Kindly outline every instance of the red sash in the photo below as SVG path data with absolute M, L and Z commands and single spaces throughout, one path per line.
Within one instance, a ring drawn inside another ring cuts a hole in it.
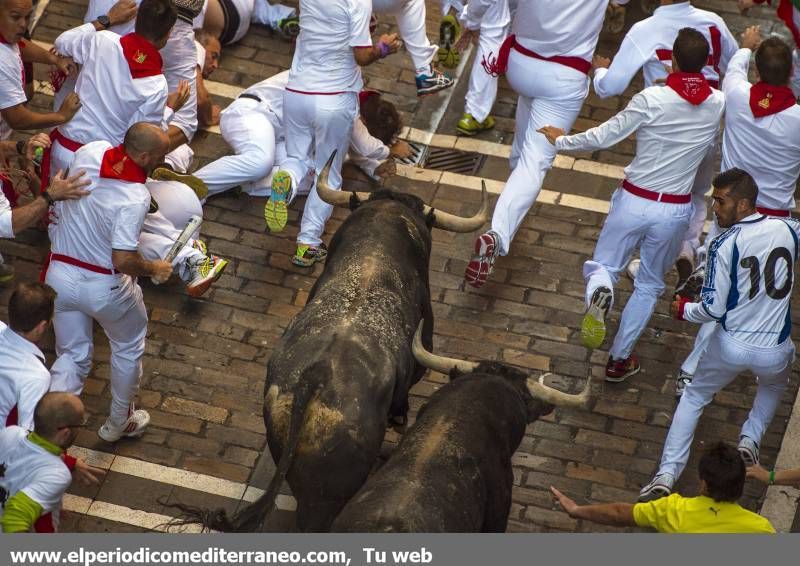
M 545 57 L 525 48 L 516 42 L 515 35 L 512 34 L 504 41 L 499 50 L 497 57 L 493 57 L 491 53 L 482 59 L 482 65 L 485 71 L 492 76 L 497 77 L 503 75 L 507 72 L 508 62 L 510 51 L 513 48 L 523 55 L 537 59 L 557 63 L 577 70 L 585 74 L 589 73 L 591 69 L 591 62 L 585 60 L 578 57 L 566 56 L 559 56 Z

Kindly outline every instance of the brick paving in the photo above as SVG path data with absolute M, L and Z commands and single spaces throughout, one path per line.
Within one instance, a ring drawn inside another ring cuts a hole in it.
M 578 330 L 583 308 L 582 262 L 591 254 L 604 217 L 601 213 L 537 203 L 519 231 L 510 256 L 499 259 L 491 282 L 478 291 L 464 286 L 462 277 L 474 236 L 435 232 L 430 278 L 435 318 L 435 351 L 471 359 L 497 359 L 534 371 L 553 371 L 552 385 L 574 392 L 581 388 L 588 371 L 596 378 L 591 411 L 561 410 L 531 425 L 514 459 L 514 492 L 508 531 L 609 531 L 614 529 L 572 519 L 554 507 L 547 489 L 551 484 L 582 501 L 632 500 L 655 469 L 676 402 L 671 392 L 678 366 L 691 347 L 695 327 L 668 318 L 668 302 L 663 299 L 637 348 L 643 370 L 628 383 L 613 385 L 602 382 L 607 351 L 590 352 L 580 345 Z M 202 232 L 212 252 L 232 260 L 226 273 L 203 300 L 189 299 L 179 284 L 158 286 L 142 281 L 150 322 L 139 405 L 151 412 L 152 424 L 141 440 L 106 444 L 95 433 L 108 411 L 109 347 L 98 327 L 94 366 L 82 396 L 92 414 L 91 425 L 78 436 L 77 445 L 264 488 L 272 472 L 270 454 L 261 459 L 265 440 L 261 410 L 265 364 L 285 326 L 303 306 L 321 265 L 309 271 L 289 264 L 303 198 L 292 204 L 287 232 L 276 236 L 263 231 L 263 199 L 226 196 L 208 202 Z M 155 513 L 174 514 L 162 503 L 175 501 L 234 509 L 238 501 L 111 471 L 100 489 L 71 488 L 76 495 Z M 227 49 L 213 80 L 244 87 L 289 66 L 292 47 L 256 25 L 238 45 Z M 693 471 L 700 446 L 720 438 L 735 442 L 756 388 L 751 377 L 740 377 L 706 409 L 695 438 L 693 459 L 677 488 L 690 495 L 699 488 Z M 414 95 L 413 72 L 405 54 L 367 68 L 370 87 L 388 92 L 410 126 L 425 128 L 441 94 L 418 101 Z M 434 206 L 456 213 L 474 213 L 480 195 L 463 187 L 417 183 L 398 177 L 391 186 L 419 195 Z M 34 279 L 46 249 L 46 236 L 32 229 L 12 241 L 0 240 L 0 251 L 15 264 L 20 279 Z M 607 199 L 615 181 L 578 172 L 553 170 L 544 185 L 569 193 Z M 51 43 L 60 31 L 80 23 L 86 1 L 52 0 L 34 37 Z M 762 445 L 762 459 L 768 464 L 774 461 L 798 386 L 797 372 Z M 497 99 L 498 128 L 481 137 L 510 144 L 515 97 L 504 83 Z M 602 101 L 590 95 L 575 129 L 592 127 L 624 106 L 627 97 Z M 64 526 L 71 531 L 137 531 L 142 529 L 118 522 L 71 513 Z M 228 151 L 219 134 L 199 133 L 193 144 L 201 164 Z M 412 415 L 447 378 L 432 372 L 412 390 Z M 630 140 L 613 149 L 584 156 L 604 163 L 627 164 L 635 147 Z M 696 4 L 723 12 L 737 34 L 746 22 L 733 12 L 734 2 L 705 0 Z M 438 131 L 451 134 L 462 95 L 457 91 Z M 748 482 L 744 504 L 757 510 L 765 491 L 758 486 Z M 435 39 L 439 18 L 437 2 L 428 2 L 428 32 Z M 485 176 L 504 179 L 503 160 L 489 160 Z M 337 209 L 327 227 L 326 241 L 348 214 Z M 617 304 L 624 305 L 632 288 L 629 280 L 621 279 Z M 763 9 L 754 11 L 769 30 L 781 26 Z M 604 36 L 599 53 L 612 54 L 618 38 Z M 368 186 L 363 176 L 347 167 L 346 178 L 358 186 Z M 388 455 L 400 435 L 389 429 L 383 452 Z M 0 289 L 0 316 L 5 317 L 9 289 Z M 291 528 L 291 514 L 278 513 L 279 528 Z M 392 19 L 380 19 L 379 32 L 395 28 Z M 616 307 L 611 316 L 612 336 L 620 313 Z M 49 98 L 37 94 L 35 104 L 48 105 Z M 45 349 L 52 361 L 52 336 Z M 638 77 L 628 94 L 641 86 Z

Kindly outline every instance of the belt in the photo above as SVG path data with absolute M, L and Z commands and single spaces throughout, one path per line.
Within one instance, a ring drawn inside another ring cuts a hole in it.
M 238 96 L 238 98 L 252 99 L 260 103 L 262 101 L 261 98 L 256 95 L 248 93 L 243 93 Z
M 691 193 L 679 195 L 658 192 L 652 191 L 635 186 L 626 179 L 622 180 L 622 187 L 627 191 L 636 196 L 649 200 L 672 204 L 687 204 L 691 202 Z
M 759 213 L 769 216 L 778 217 L 791 217 L 791 213 L 789 210 L 781 209 L 771 209 L 757 206 L 756 209 Z
M 88 263 L 78 259 L 68 256 L 62 254 L 50 253 L 48 259 L 48 263 L 51 261 L 57 261 L 79 267 L 83 269 L 97 273 L 109 275 L 119 274 L 119 272 L 114 269 L 110 269 Z

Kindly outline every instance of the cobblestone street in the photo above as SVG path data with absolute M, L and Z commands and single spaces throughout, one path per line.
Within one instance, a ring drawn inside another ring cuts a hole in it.
M 435 319 L 435 352 L 450 356 L 504 361 L 530 371 L 556 374 L 548 383 L 571 393 L 581 389 L 589 372 L 595 377 L 589 411 L 559 410 L 531 425 L 514 459 L 514 487 L 509 532 L 608 531 L 615 529 L 573 519 L 554 506 L 548 489 L 551 484 L 581 502 L 632 501 L 655 470 L 676 403 L 673 391 L 679 364 L 691 348 L 697 326 L 671 319 L 665 294 L 636 349 L 643 371 L 618 386 L 603 381 L 609 341 L 593 353 L 580 345 L 579 328 L 584 309 L 582 263 L 591 255 L 608 207 L 608 201 L 635 149 L 630 139 L 611 150 L 559 158 L 545 181 L 544 190 L 517 235 L 509 256 L 500 258 L 490 282 L 478 290 L 464 285 L 463 276 L 475 235 L 435 231 L 430 277 Z M 109 348 L 103 332 L 96 326 L 94 366 L 82 396 L 93 417 L 81 434 L 73 451 L 110 470 L 99 489 L 70 488 L 62 530 L 88 532 L 142 531 L 162 525 L 176 511 L 163 504 L 175 502 L 232 509 L 259 496 L 275 470 L 267 449 L 261 412 L 265 367 L 277 339 L 304 303 L 322 265 L 309 270 L 290 264 L 303 198 L 291 204 L 288 229 L 278 236 L 265 232 L 262 198 L 228 195 L 208 201 L 201 233 L 213 253 L 232 261 L 225 274 L 203 299 L 190 299 L 179 282 L 158 287 L 142 280 L 150 322 L 139 405 L 149 411 L 153 421 L 142 439 L 108 444 L 96 435 L 109 407 Z M 427 145 L 476 153 L 483 163 L 474 175 L 400 166 L 391 187 L 418 195 L 437 209 L 471 215 L 480 205 L 480 178 L 488 180 L 493 203 L 508 173 L 507 156 L 513 133 L 516 96 L 503 80 L 495 109 L 497 128 L 467 141 L 455 137 L 455 123 L 461 113 L 470 62 L 451 93 L 445 91 L 418 101 L 409 56 L 405 52 L 365 69 L 369 88 L 381 91 L 402 111 L 408 138 Z M 226 48 L 208 89 L 223 108 L 242 88 L 289 67 L 293 46 L 262 27 L 254 25 L 239 44 Z M 692 459 L 677 488 L 686 495 L 697 492 L 696 463 L 703 444 L 721 439 L 735 443 L 752 402 L 756 382 L 743 375 L 716 397 L 703 416 L 694 439 Z M 0 240 L 0 251 L 16 267 L 18 280 L 35 280 L 48 246 L 45 234 L 32 229 L 11 240 Z M 86 0 L 50 0 L 33 37 L 50 45 L 60 32 L 83 22 Z M 701 0 L 694 4 L 721 13 L 736 36 L 748 25 L 759 22 L 766 32 L 785 32 L 768 7 L 754 9 L 747 20 L 738 14 L 735 1 Z M 797 370 L 760 450 L 766 466 L 774 464 L 798 389 Z M 574 128 L 580 132 L 614 115 L 641 86 L 640 74 L 625 97 L 601 100 L 591 93 Z M 217 129 L 196 134 L 196 167 L 230 151 Z M 447 377 L 431 372 L 412 390 L 412 416 Z M 275 528 L 291 529 L 293 503 L 287 487 L 275 518 Z M 611 318 L 610 336 L 633 285 L 623 276 Z M 345 167 L 346 186 L 368 191 L 375 186 L 351 165 Z M 743 505 L 757 511 L 764 497 L 764 487 L 748 481 Z M 428 36 L 438 38 L 439 1 L 428 1 Z M 598 53 L 611 57 L 622 37 L 603 34 Z M 326 229 L 326 242 L 349 213 L 338 208 Z M 387 430 L 383 451 L 387 456 L 400 437 L 395 430 Z M 5 320 L 10 287 L 0 287 L 0 316 Z M 393 19 L 381 16 L 378 33 L 396 29 Z M 53 100 L 40 88 L 34 104 L 47 107 Z M 45 349 L 50 363 L 54 357 L 52 334 Z M 628 26 L 639 17 L 634 6 L 628 13 Z M 46 69 L 37 68 L 37 79 L 46 79 Z M 671 272 L 667 288 L 674 288 L 676 273 Z

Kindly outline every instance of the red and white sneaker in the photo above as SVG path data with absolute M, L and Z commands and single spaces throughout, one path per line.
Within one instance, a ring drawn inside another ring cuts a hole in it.
M 150 416 L 148 412 L 144 410 L 134 410 L 131 405 L 131 411 L 127 420 L 120 426 L 113 423 L 109 417 L 98 431 L 98 436 L 107 442 L 115 442 L 124 437 L 138 437 L 143 434 L 150 421 Z
M 467 283 L 474 287 L 478 288 L 485 284 L 492 271 L 494 262 L 499 253 L 499 237 L 495 231 L 490 231 L 483 234 L 477 238 L 474 246 L 475 254 L 469 263 L 465 271 L 465 279 Z
M 614 383 L 622 382 L 631 376 L 639 372 L 641 368 L 635 353 L 631 353 L 629 357 L 625 359 L 616 360 L 610 356 L 606 367 L 606 381 Z

